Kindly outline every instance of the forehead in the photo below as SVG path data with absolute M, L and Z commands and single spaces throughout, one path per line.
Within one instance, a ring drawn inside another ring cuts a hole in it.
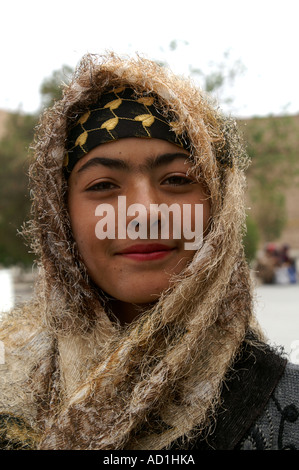
M 115 167 L 126 169 L 141 168 L 146 166 L 149 168 L 156 163 L 161 164 L 166 164 L 178 159 L 184 161 L 189 157 L 189 152 L 176 145 L 166 141 L 158 139 L 146 138 L 126 138 L 112 142 L 101 144 L 93 149 L 77 162 L 74 169 L 75 173 L 80 173 L 86 168 L 91 167 L 93 163 L 97 164 L 102 162 L 104 164 L 104 159 L 115 160 Z

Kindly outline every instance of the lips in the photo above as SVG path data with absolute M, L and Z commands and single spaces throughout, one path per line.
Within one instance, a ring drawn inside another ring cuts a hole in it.
M 161 244 L 136 244 L 138 245 L 133 245 L 116 254 L 129 258 L 142 261 L 143 260 L 152 260 L 164 258 L 167 255 L 174 250 L 174 248 Z

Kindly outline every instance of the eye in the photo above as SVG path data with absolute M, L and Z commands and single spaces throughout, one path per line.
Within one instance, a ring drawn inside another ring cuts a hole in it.
M 178 186 L 193 184 L 196 183 L 192 179 L 185 176 L 179 175 L 171 175 L 163 180 L 162 183 L 163 185 Z
M 119 187 L 115 184 L 109 181 L 100 181 L 102 182 L 98 182 L 87 188 L 86 191 L 107 191 L 112 190 L 117 188 Z

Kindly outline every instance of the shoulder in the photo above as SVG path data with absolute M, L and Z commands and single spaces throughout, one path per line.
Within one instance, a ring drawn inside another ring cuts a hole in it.
M 32 373 L 44 360 L 49 354 L 51 347 L 51 339 L 39 320 L 33 305 L 27 305 L 20 309 L 12 311 L 1 318 L 0 325 L 0 344 L 1 348 L 0 365 L 0 413 L 7 413 L 25 418 L 31 417 L 33 413 L 32 408 L 33 399 L 30 389 L 30 378 Z
M 28 304 L 19 309 L 7 313 L 1 317 L 0 322 L 1 361 L 1 375 L 10 370 L 11 372 L 29 366 L 38 360 L 49 340 L 49 335 L 40 320 L 33 304 Z M 17 366 L 20 360 L 22 367 Z
M 262 414 L 251 428 L 248 434 L 242 441 L 240 448 L 244 450 L 299 450 L 299 364 L 287 363 L 283 374 L 280 380 L 270 398 Z

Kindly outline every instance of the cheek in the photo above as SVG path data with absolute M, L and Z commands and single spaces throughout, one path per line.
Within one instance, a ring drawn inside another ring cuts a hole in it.
M 82 255 L 95 240 L 95 222 L 96 224 L 94 213 L 91 208 L 86 206 L 87 205 L 74 198 L 69 201 L 69 211 L 71 226 L 74 238 Z

